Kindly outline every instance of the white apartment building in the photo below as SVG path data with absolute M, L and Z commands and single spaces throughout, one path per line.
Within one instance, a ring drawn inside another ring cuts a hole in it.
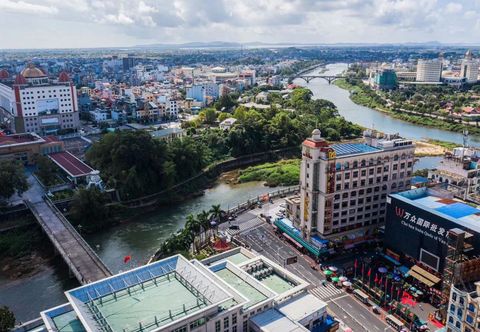
M 418 61 L 416 75 L 416 82 L 441 82 L 442 62 L 438 59 L 426 60 L 424 59 L 419 59 Z
M 296 225 L 302 232 L 303 237 L 308 239 L 317 234 L 324 238 L 336 238 L 348 234 L 364 236 L 384 223 L 385 219 L 387 195 L 393 192 L 409 189 L 412 174 L 414 159 L 414 143 L 410 140 L 404 139 L 396 135 L 386 135 L 370 130 L 364 132 L 365 143 L 350 143 L 330 144 L 321 137 L 320 131 L 317 129 L 312 132 L 312 137 L 305 140 L 302 145 L 302 158 L 300 180 L 300 220 L 294 220 Z
M 2 107 L 4 112 L 10 113 L 14 120 L 14 130 L 19 133 L 26 132 L 35 132 L 43 135 L 56 133 L 61 129 L 77 129 L 79 126 L 79 114 L 78 110 L 76 88 L 70 80 L 68 74 L 64 72 L 60 74 L 57 80 L 52 80 L 40 69 L 30 63 L 20 74 L 16 75 L 15 80 L 0 82 L 0 107 Z
M 480 282 L 476 282 L 472 290 L 464 287 L 456 287 L 452 285 L 450 294 L 450 298 L 448 306 L 448 315 L 446 325 L 446 332 L 476 332 L 480 331 L 480 316 L 479 312 L 480 308 Z
M 477 60 L 473 59 L 473 55 L 471 51 L 469 50 L 465 53 L 465 57 L 462 61 L 461 64 L 461 68 L 460 77 L 465 78 L 467 83 L 476 83 L 478 80 L 479 68 L 479 64 Z

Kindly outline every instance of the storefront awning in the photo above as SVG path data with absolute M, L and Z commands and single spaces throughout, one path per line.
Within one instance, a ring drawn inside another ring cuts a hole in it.
M 296 241 L 291 237 L 288 234 L 284 233 L 283 232 L 283 236 L 289 240 L 296 246 L 299 248 L 303 248 L 303 246 L 299 243 Z
M 436 284 L 440 282 L 440 278 L 437 277 L 419 266 L 415 265 L 409 270 L 408 274 L 423 283 L 429 287 L 431 287 Z

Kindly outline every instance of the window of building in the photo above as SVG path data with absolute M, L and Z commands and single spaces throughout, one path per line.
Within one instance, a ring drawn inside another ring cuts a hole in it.
M 361 172 L 361 176 L 365 176 L 366 174 L 366 170 L 362 170 Z
M 227 329 L 229 326 L 229 317 L 225 317 L 224 320 L 224 329 Z
M 346 180 L 350 179 L 350 172 L 348 172 L 344 174 L 345 181 Z
M 173 330 L 173 332 L 187 332 L 187 327 L 186 325 L 181 327 L 180 327 Z
M 220 332 L 221 330 L 221 323 L 220 321 L 216 321 L 215 324 L 215 332 Z
M 356 205 L 356 200 L 350 200 L 350 206 L 352 206 Z
M 472 324 L 474 320 L 474 318 L 472 316 L 468 315 L 466 317 L 466 321 L 470 324 Z
M 468 306 L 468 310 L 471 312 L 475 312 L 475 307 L 473 303 L 470 303 Z
M 344 183 L 344 189 L 347 189 L 345 190 L 349 189 L 349 183 Z
M 358 171 L 354 171 L 353 174 L 353 178 L 357 178 L 358 176 Z
M 396 164 L 393 165 L 393 170 L 396 171 L 394 170 L 398 170 L 398 165 Z
M 342 198 L 348 198 L 348 192 L 342 194 Z
M 375 169 L 371 168 L 369 170 L 369 175 L 373 175 L 374 174 L 374 170 Z

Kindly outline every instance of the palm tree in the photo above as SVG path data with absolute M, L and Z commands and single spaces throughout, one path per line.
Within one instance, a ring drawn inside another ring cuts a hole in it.
M 212 205 L 212 206 L 209 212 L 210 212 L 210 215 L 211 219 L 216 220 L 218 220 L 218 224 L 219 223 L 223 213 L 223 211 L 220 204 L 216 204 L 218 205 Z
M 195 241 L 195 237 L 200 233 L 201 227 L 199 220 L 197 220 L 193 214 L 189 214 L 187 217 L 187 221 L 185 225 L 185 229 L 184 231 L 186 238 L 187 241 L 191 241 L 189 242 L 192 243 L 194 253 L 196 250 Z
M 197 214 L 197 218 L 201 226 L 206 234 L 205 238 L 210 238 L 209 232 L 211 228 L 210 220 L 209 218 L 209 214 L 207 211 L 203 210 L 201 213 Z

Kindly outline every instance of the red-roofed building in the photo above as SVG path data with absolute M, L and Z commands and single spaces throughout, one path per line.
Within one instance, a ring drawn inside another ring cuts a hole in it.
M 77 184 L 80 182 L 85 182 L 86 177 L 93 174 L 98 174 L 98 171 L 96 171 L 91 167 L 76 157 L 68 151 L 59 152 L 48 154 L 49 158 L 67 174 L 71 181 Z
M 20 161 L 25 164 L 32 164 L 36 155 L 45 155 L 49 153 L 63 151 L 64 147 L 63 142 L 51 138 L 45 139 L 34 133 L 30 133 L 26 134 L 0 135 L 0 160 L 5 159 L 11 160 L 14 159 Z

